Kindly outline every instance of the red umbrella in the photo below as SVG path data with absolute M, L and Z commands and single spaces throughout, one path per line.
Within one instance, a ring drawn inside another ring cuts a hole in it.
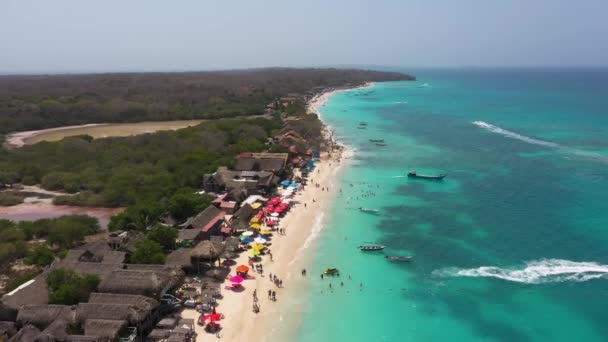
M 264 216 L 263 212 L 259 212 L 254 216 L 259 219 L 263 217 Z
M 275 221 L 267 221 L 265 224 L 268 226 L 273 226 L 275 225 Z

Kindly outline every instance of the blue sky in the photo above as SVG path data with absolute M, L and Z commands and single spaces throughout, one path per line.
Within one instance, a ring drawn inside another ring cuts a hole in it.
M 606 66 L 608 61 L 608 0 L 374 0 L 304 0 L 300 1 L 280 0 L 222 0 L 208 1 L 112 0 L 94 1 L 72 0 L 0 0 L 0 73 L 109 71 L 194 70 L 272 66 L 311 66 L 368 64 L 417 67 L 486 66 Z

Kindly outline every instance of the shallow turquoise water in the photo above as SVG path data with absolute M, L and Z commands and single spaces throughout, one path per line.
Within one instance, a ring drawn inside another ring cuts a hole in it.
M 321 109 L 325 121 L 334 129 L 338 139 L 356 150 L 352 165 L 345 173 L 337 202 L 316 247 L 311 291 L 302 310 L 304 317 L 297 341 L 505 341 L 608 341 L 608 254 L 608 70 L 427 70 L 416 73 L 419 81 L 380 83 L 371 88 L 338 93 Z M 444 182 L 419 181 L 402 177 L 409 170 L 449 173 Z M 359 253 L 357 245 L 374 241 L 388 246 L 383 253 Z M 414 262 L 401 264 L 387 262 L 383 255 L 415 255 Z M 339 267 L 342 277 L 321 280 L 317 275 L 326 267 Z M 359 206 L 382 209 L 379 215 L 358 212 Z M 368 139 L 386 139 L 387 147 L 374 146 Z M 355 128 L 361 120 L 369 124 L 365 131 Z

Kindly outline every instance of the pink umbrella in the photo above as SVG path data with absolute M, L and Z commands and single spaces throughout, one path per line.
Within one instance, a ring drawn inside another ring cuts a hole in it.
M 268 226 L 273 226 L 275 225 L 275 221 L 267 221 L 265 224 Z
M 229 281 L 233 283 L 238 284 L 242 283 L 244 280 L 244 278 L 240 276 L 236 275 L 229 278 Z

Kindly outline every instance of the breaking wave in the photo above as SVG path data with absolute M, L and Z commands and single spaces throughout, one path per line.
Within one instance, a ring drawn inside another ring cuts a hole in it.
M 537 284 L 561 282 L 584 282 L 590 280 L 602 278 L 608 278 L 608 265 L 602 265 L 595 262 L 576 262 L 567 260 L 555 259 L 544 259 L 527 262 L 525 268 L 504 268 L 489 266 L 483 266 L 478 268 L 466 269 L 449 268 L 434 271 L 433 275 L 444 277 L 486 277 L 495 278 L 520 283 L 533 284 Z
M 561 146 L 556 143 L 550 142 L 529 137 L 516 133 L 482 121 L 474 121 L 473 124 L 479 127 L 483 128 L 492 132 L 500 134 L 507 137 L 523 141 L 529 143 L 543 146 L 557 148 Z

